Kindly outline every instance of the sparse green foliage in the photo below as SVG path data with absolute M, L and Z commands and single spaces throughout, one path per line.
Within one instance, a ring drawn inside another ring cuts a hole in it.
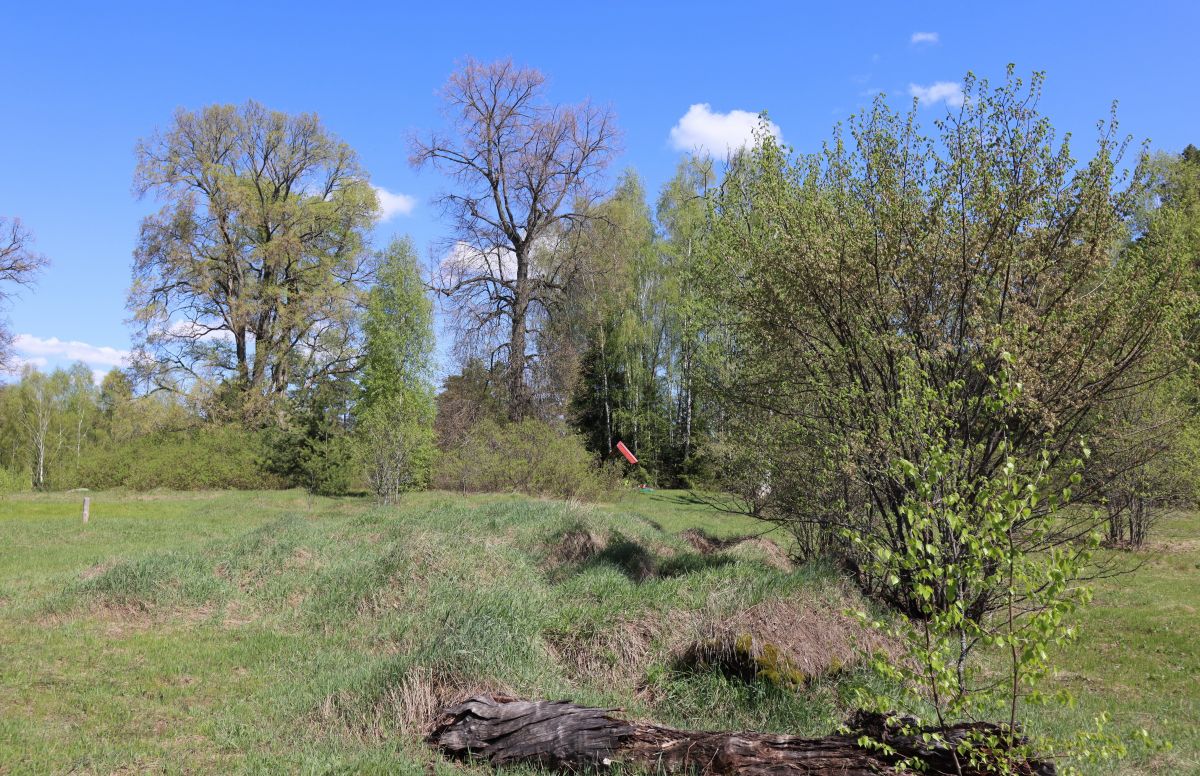
M 847 539 L 863 550 L 872 574 L 905 600 L 892 622 L 873 621 L 875 627 L 889 629 L 904 646 L 904 654 L 874 660 L 878 672 L 907 691 L 905 710 L 919 719 L 932 717 L 939 728 L 963 719 L 988 719 L 1002 712 L 1008 739 L 1001 748 L 985 737 L 969 737 L 956 747 L 956 760 L 997 773 L 1015 773 L 1014 764 L 1034 755 L 1062 748 L 1022 737 L 1018 724 L 1020 704 L 1045 700 L 1038 686 L 1049 668 L 1049 651 L 1075 634 L 1068 617 L 1091 593 L 1078 583 L 1101 536 L 1096 532 L 1069 546 L 1055 542 L 1075 487 L 1081 482 L 1080 467 L 1090 451 L 1084 447 L 1065 488 L 1056 490 L 1050 479 L 1051 453 L 1043 450 L 1035 459 L 1020 458 L 1005 437 L 999 443 L 1000 468 L 985 477 L 972 474 L 961 462 L 981 453 L 953 433 L 954 419 L 949 410 L 962 400 L 963 383 L 935 387 L 913 361 L 902 365 L 896 418 L 911 436 L 913 455 L 893 462 L 893 475 L 906 492 L 899 511 L 903 532 L 893 537 L 847 531 Z M 1022 385 L 1010 380 L 1006 370 L 988 380 L 989 392 L 969 399 L 976 411 L 1003 422 L 1021 407 Z M 895 708 L 896 698 L 863 696 L 865 702 L 881 711 Z M 985 665 L 976 650 L 990 649 L 1003 660 Z M 1093 738 L 1083 748 L 1111 747 L 1115 742 Z M 1014 360 L 1002 353 L 1000 362 L 1010 365 Z
M 450 311 L 459 328 L 459 347 L 464 353 L 506 363 L 506 410 L 511 421 L 531 416 L 536 404 L 529 373 L 537 367 L 540 329 L 537 325 L 561 299 L 561 290 L 571 284 L 578 267 L 574 253 L 558 249 L 564 238 L 589 218 L 588 203 L 594 195 L 593 184 L 614 153 L 618 133 L 610 111 L 586 102 L 578 106 L 555 105 L 546 98 L 545 76 L 533 68 L 519 67 L 510 60 L 482 63 L 470 58 L 449 79 L 442 93 L 451 131 L 412 142 L 412 164 L 436 166 L 455 178 L 458 185 L 440 198 L 454 224 L 456 245 L 442 265 L 436 282 L 440 292 L 456 302 Z

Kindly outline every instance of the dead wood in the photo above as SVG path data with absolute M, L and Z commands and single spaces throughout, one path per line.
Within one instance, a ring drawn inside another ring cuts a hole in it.
M 980 774 L 962 761 L 956 766 L 953 753 L 955 745 L 973 733 L 1004 735 L 1004 727 L 983 723 L 959 724 L 942 732 L 945 743 L 930 743 L 922 736 L 931 729 L 908 730 L 912 725 L 890 721 L 883 715 L 859 712 L 849 723 L 850 733 L 814 738 L 747 732 L 692 731 L 621 719 L 613 709 L 590 708 L 564 701 L 526 700 L 500 695 L 479 695 L 440 712 L 426 741 L 453 759 L 484 759 L 493 766 L 523 763 L 536 764 L 562 771 L 605 769 L 618 763 L 656 773 L 743 774 L 748 776 L 826 774 L 869 776 L 891 772 L 900 759 L 918 757 L 928 774 Z M 1053 776 L 1055 765 L 1033 759 L 1015 764 L 1014 773 L 1041 776 Z M 862 735 L 886 744 L 892 751 L 887 753 L 858 744 Z

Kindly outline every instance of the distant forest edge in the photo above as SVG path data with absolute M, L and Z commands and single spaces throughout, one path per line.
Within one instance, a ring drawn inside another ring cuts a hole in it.
M 512 64 L 467 61 L 442 90 L 447 125 L 410 141 L 411 163 L 444 173 L 443 214 L 454 236 L 434 266 L 422 267 L 410 240 L 370 244 L 380 205 L 358 156 L 313 114 L 286 115 L 253 102 L 178 111 L 166 129 L 138 142 L 134 189 L 162 206 L 141 223 L 128 298 L 135 343 L 132 365 L 96 380 L 84 364 L 48 373 L 25 366 L 18 381 L 0 388 L 0 486 L 5 490 L 92 488 L 303 488 L 330 495 L 369 491 L 388 501 L 417 488 L 511 491 L 606 500 L 624 484 L 690 487 L 728 494 L 726 507 L 787 524 L 806 553 L 844 547 L 846 528 L 900 525 L 917 480 L 945 459 L 970 491 L 1009 464 L 1060 491 L 1076 478 L 1071 500 L 1103 508 L 1097 524 L 1114 544 L 1140 544 L 1163 510 L 1194 502 L 1197 482 L 1196 306 L 1200 236 L 1200 152 L 1154 153 L 1121 135 L 1112 115 L 1083 154 L 1037 110 L 1044 78 L 1008 76 L 999 86 L 967 75 L 963 103 L 923 128 L 915 110 L 895 111 L 881 95 L 811 155 L 782 146 L 765 117 L 752 143 L 721 160 L 687 157 L 656 197 L 646 192 L 635 170 L 610 173 L 621 139 L 613 114 L 601 105 L 551 103 L 541 72 Z M 0 280 L 29 285 L 47 264 L 19 219 L 3 219 Z M 454 374 L 433 385 L 434 303 L 453 330 Z M 629 467 L 614 452 L 622 440 L 640 462 Z

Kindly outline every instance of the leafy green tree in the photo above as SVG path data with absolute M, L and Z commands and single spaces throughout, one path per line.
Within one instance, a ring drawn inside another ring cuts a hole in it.
M 695 473 L 696 439 L 703 435 L 710 408 L 703 373 L 704 352 L 707 333 L 704 327 L 708 315 L 699 275 L 704 269 L 711 227 L 709 195 L 715 181 L 712 161 L 692 158 L 681 162 L 674 177 L 665 185 L 657 204 L 657 219 L 665 235 L 660 248 L 667 271 L 665 295 L 669 301 L 665 308 L 671 359 L 668 375 L 674 384 L 669 391 L 674 397 L 672 436 L 672 446 L 679 471 Z
M 496 375 L 477 359 L 471 359 L 464 364 L 460 373 L 446 377 L 436 397 L 436 411 L 434 425 L 436 444 L 440 451 L 451 449 L 461 442 L 472 427 L 485 420 L 499 421 L 506 415 L 501 394 L 503 386 L 503 375 Z
M 701 371 L 705 316 L 699 313 L 706 302 L 696 288 L 695 275 L 703 270 L 710 222 L 707 194 L 713 178 L 710 164 L 690 160 L 683 162 L 658 199 L 656 224 L 640 180 L 631 171 L 623 176 L 612 196 L 595 208 L 593 221 L 578 234 L 577 251 L 585 257 L 588 270 L 567 297 L 573 314 L 565 317 L 581 357 L 581 379 L 573 398 L 573 417 L 594 450 L 611 457 L 617 439 L 625 441 L 655 477 L 671 483 L 697 466 L 695 439 L 703 433 L 707 407 Z
M 983 483 L 1011 461 L 1034 462 L 1047 450 L 1049 491 L 1065 488 L 1080 435 L 1094 430 L 1093 417 L 1117 397 L 1144 390 L 1175 368 L 1183 354 L 1181 333 L 1194 308 L 1175 234 L 1157 230 L 1132 243 L 1133 213 L 1146 184 L 1142 171 L 1125 183 L 1118 172 L 1126 144 L 1110 124 L 1100 135 L 1094 155 L 1081 164 L 1037 109 L 1042 77 L 1027 85 L 1011 74 L 998 88 L 968 77 L 962 109 L 935 122 L 936 136 L 922 135 L 915 110 L 897 115 L 882 98 L 815 156 L 794 158 L 765 133 L 755 151 L 735 163 L 719 198 L 706 286 L 736 380 L 722 386 L 729 413 L 767 410 L 795 426 L 794 440 L 806 440 L 825 457 L 816 489 L 794 481 L 793 517 L 888 540 L 899 553 L 907 543 L 912 483 L 893 468 L 897 459 L 921 467 L 931 446 L 905 426 L 898 412 L 903 363 L 914 362 L 936 392 L 960 385 L 941 434 L 961 448 L 956 478 Z M 911 615 L 920 604 L 909 585 L 885 585 L 848 545 L 842 553 L 870 589 Z M 1002 369 L 1022 386 L 1017 410 L 1002 416 L 982 411 L 981 401 Z M 1088 535 L 1096 525 L 1090 513 L 1061 521 L 1046 543 L 1054 546 Z
M 277 422 L 262 430 L 264 453 L 263 465 L 270 474 L 281 478 L 292 487 L 302 487 L 320 495 L 343 495 L 352 491 L 359 482 L 359 469 L 351 436 L 353 422 L 352 411 L 359 389 L 357 383 L 347 376 L 334 375 L 306 384 L 278 403 L 279 417 Z
M 357 423 L 356 431 L 371 487 L 380 498 L 392 501 L 402 492 L 423 486 L 427 482 L 433 451 L 434 398 L 430 381 L 433 346 L 432 305 L 425 292 L 411 240 L 394 240 L 380 261 L 376 284 L 370 291 L 364 325 L 365 342 L 359 397 L 354 412 Z
M 72 450 L 72 468 L 78 470 L 84 446 L 94 437 L 97 430 L 99 392 L 95 383 L 92 370 L 85 364 L 77 362 L 67 370 L 68 385 L 67 389 L 66 408 L 69 443 Z
M 70 376 L 61 369 L 48 374 L 28 366 L 23 370 L 19 387 L 18 422 L 23 431 L 27 447 L 26 451 L 32 462 L 32 486 L 36 489 L 45 489 L 48 485 L 49 478 L 67 441 L 70 429 L 69 414 Z
M 666 452 L 669 411 L 664 399 L 663 372 L 667 364 L 665 276 L 655 230 L 641 182 L 633 173 L 625 174 L 613 195 L 595 208 L 594 219 L 580 236 L 580 252 L 586 255 L 589 266 L 585 282 L 575 287 L 570 307 L 576 314 L 569 318 L 582 352 L 582 380 L 574 395 L 574 414 L 578 425 L 587 434 L 591 448 L 611 457 L 616 441 L 623 439 L 635 454 L 657 470 Z
M 327 131 L 314 114 L 287 115 L 251 102 L 242 107 L 214 105 L 195 112 L 179 110 L 168 131 L 138 143 L 135 187 L 141 195 L 153 193 L 165 202 L 163 209 L 143 220 L 136 250 L 129 306 L 137 326 L 135 366 L 159 387 L 177 391 L 195 380 L 228 383 L 253 415 L 297 386 L 354 371 L 359 350 L 355 317 L 364 282 L 370 279 L 371 260 L 363 245 L 377 210 L 377 200 L 354 151 Z
M 125 371 L 118 368 L 113 368 L 102 378 L 99 390 L 98 401 L 98 409 L 104 421 L 107 425 L 109 434 L 113 433 L 121 415 L 134 398 L 134 384 Z

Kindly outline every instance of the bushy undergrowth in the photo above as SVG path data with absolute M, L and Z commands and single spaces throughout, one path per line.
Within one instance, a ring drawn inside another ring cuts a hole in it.
M 158 488 L 177 490 L 223 489 L 266 489 L 284 486 L 282 479 L 265 470 L 262 464 L 262 442 L 259 435 L 233 426 L 204 426 L 196 429 L 162 432 L 98 446 L 85 450 L 76 475 L 72 477 L 74 486 L 101 489 L 121 487 L 142 491 Z
M 435 470 L 436 487 L 463 492 L 515 492 L 588 501 L 598 501 L 613 497 L 620 485 L 620 472 L 614 464 L 599 465 L 579 436 L 557 426 L 535 420 L 503 425 L 491 420 L 485 420 L 470 428 L 456 445 L 444 452 Z
M 4 467 L 0 467 L 0 494 L 27 492 L 32 490 L 32 476 L 27 467 L 25 470 L 16 470 Z

